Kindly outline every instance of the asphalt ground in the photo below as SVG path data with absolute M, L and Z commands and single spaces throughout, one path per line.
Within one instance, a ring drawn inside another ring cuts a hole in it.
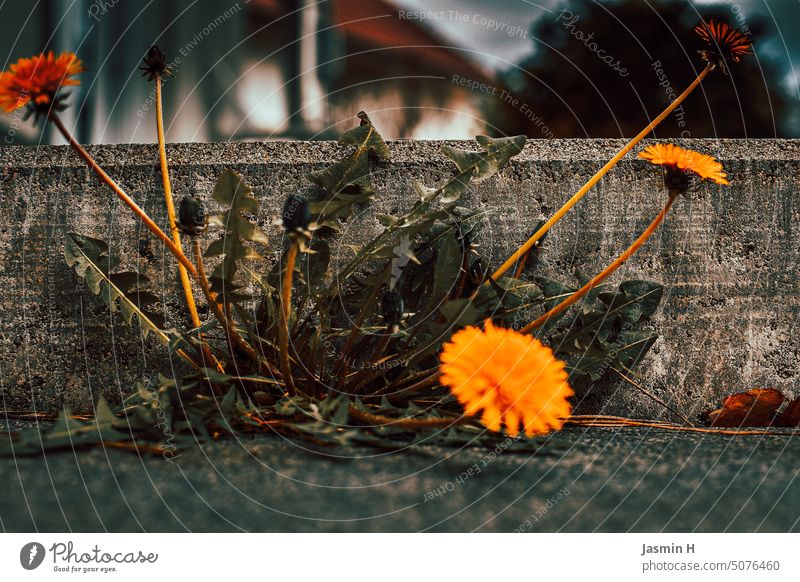
M 783 532 L 800 530 L 800 453 L 789 433 L 784 436 L 730 436 L 678 432 L 646 428 L 565 429 L 548 437 L 533 454 L 473 447 L 463 448 L 421 447 L 396 453 L 367 448 L 345 448 L 321 454 L 276 437 L 217 440 L 184 449 L 176 459 L 111 449 L 50 452 L 45 455 L 0 458 L 0 475 L 4 490 L 0 498 L 0 529 L 19 532 L 171 531 L 366 532 L 426 531 L 715 532 Z

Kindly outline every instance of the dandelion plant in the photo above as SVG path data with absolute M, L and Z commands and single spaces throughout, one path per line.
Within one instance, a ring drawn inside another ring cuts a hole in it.
M 659 283 L 634 279 L 610 289 L 606 280 L 647 241 L 663 221 L 676 199 L 701 180 L 727 184 L 722 166 L 710 156 L 662 143 L 645 149 L 639 156 L 663 169 L 668 198 L 663 209 L 636 241 L 594 278 L 576 272 L 577 286 L 544 277 L 540 259 L 546 232 L 715 69 L 723 70 L 750 52 L 749 40 L 726 24 L 710 22 L 696 29 L 708 46 L 701 54 L 707 65 L 685 92 L 606 164 L 552 218 L 537 225 L 530 239 L 490 276 L 478 243 L 486 211 L 465 207 L 465 192 L 503 172 L 524 149 L 527 137 L 477 137 L 474 151 L 442 147 L 450 173 L 437 184 L 408 181 L 409 208 L 391 215 L 377 215 L 378 232 L 363 232 L 361 244 L 340 264 L 330 259 L 339 230 L 381 194 L 372 179 L 373 170 L 391 161 L 391 149 L 365 112 L 358 113 L 358 124 L 339 138 L 340 158 L 309 175 L 306 189 L 286 193 L 279 218 L 269 227 L 257 221 L 264 196 L 232 169 L 222 169 L 212 190 L 184 197 L 175 209 L 164 131 L 162 81 L 171 74 L 166 55 L 155 46 L 149 50 L 141 69 L 156 87 L 156 133 L 169 234 L 165 233 L 72 136 L 57 114 L 67 106 L 62 87 L 76 85 L 84 66 L 73 53 L 49 54 L 20 60 L 0 75 L 0 107 L 9 112 L 24 107 L 38 118 L 53 123 L 76 152 L 174 256 L 190 326 L 181 321 L 163 321 L 153 311 L 159 297 L 143 288 L 148 282 L 139 273 L 125 270 L 103 240 L 66 232 L 66 261 L 89 288 L 146 336 L 154 336 L 187 364 L 171 377 L 139 383 L 121 403 L 98 402 L 94 433 L 65 410 L 52 433 L 19 436 L 17 446 L 68 446 L 78 434 L 86 442 L 152 441 L 154 427 L 168 409 L 171 433 L 193 438 L 245 433 L 277 433 L 321 446 L 356 444 L 394 448 L 424 441 L 454 444 L 519 435 L 530 437 L 560 429 L 570 418 L 573 395 L 612 372 L 639 386 L 626 375 L 643 358 L 658 336 L 643 325 L 656 312 L 664 290 Z M 566 326 L 558 325 L 570 306 L 584 299 L 583 310 Z M 210 217 L 204 208 L 210 201 L 222 211 Z M 191 258 L 184 253 L 182 236 L 190 239 Z M 545 331 L 536 339 L 527 333 L 540 328 Z

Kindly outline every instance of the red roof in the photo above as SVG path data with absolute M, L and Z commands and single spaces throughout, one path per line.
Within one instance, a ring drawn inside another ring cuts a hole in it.
M 490 81 L 493 77 L 459 47 L 446 40 L 423 22 L 410 19 L 400 19 L 398 7 L 386 0 L 331 0 L 328 4 L 332 22 L 342 34 L 350 50 L 388 49 L 392 57 L 419 63 L 423 70 L 447 75 L 458 74 L 483 82 Z M 287 13 L 295 5 L 281 0 L 253 0 L 249 3 L 274 17 Z

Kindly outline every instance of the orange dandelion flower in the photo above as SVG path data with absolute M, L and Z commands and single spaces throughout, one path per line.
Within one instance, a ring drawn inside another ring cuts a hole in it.
M 45 110 L 57 103 L 56 94 L 61 87 L 81 84 L 74 76 L 84 71 L 82 63 L 74 53 L 66 52 L 57 57 L 52 51 L 29 58 L 21 58 L 6 71 L 0 73 L 0 108 L 9 113 L 30 103 L 35 108 Z
M 725 73 L 726 69 L 726 62 L 738 63 L 742 57 L 752 54 L 752 44 L 749 38 L 740 31 L 723 22 L 709 20 L 707 23 L 703 22 L 695 28 L 695 32 L 708 44 L 710 48 L 699 52 L 707 62 L 717 64 Z
M 521 423 L 527 436 L 542 434 L 561 427 L 565 418 L 570 414 L 571 406 L 567 399 L 574 394 L 567 381 L 568 376 L 564 363 L 554 357 L 552 350 L 530 336 L 508 329 L 496 327 L 488 319 L 483 330 L 471 326 L 457 332 L 444 347 L 440 359 L 441 383 L 449 387 L 452 393 L 463 406 L 467 415 L 473 415 L 483 410 L 481 421 L 490 430 L 499 431 L 503 423 L 509 436 L 517 436 Z
M 657 165 L 663 166 L 667 171 L 666 181 L 668 189 L 685 192 L 690 184 L 689 178 L 693 174 L 702 179 L 707 179 L 719 184 L 728 185 L 729 181 L 721 163 L 711 156 L 690 150 L 681 148 L 672 144 L 658 144 L 649 146 L 639 153 L 639 157 Z

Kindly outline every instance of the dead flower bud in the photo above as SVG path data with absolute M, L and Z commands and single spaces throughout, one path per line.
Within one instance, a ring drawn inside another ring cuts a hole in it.
M 381 299 L 382 315 L 387 327 L 394 330 L 398 328 L 404 313 L 404 303 L 401 294 L 395 290 L 386 290 L 382 295 Z
M 195 235 L 202 232 L 207 228 L 208 218 L 203 202 L 193 196 L 187 195 L 181 200 L 178 211 L 178 221 L 181 232 L 188 235 Z
M 173 76 L 172 66 L 167 63 L 166 54 L 156 45 L 151 46 L 143 60 L 139 69 L 143 71 L 143 76 L 148 77 L 148 80 L 152 81 L 159 77 L 163 78 Z
M 298 194 L 292 194 L 287 197 L 283 207 L 281 218 L 281 223 L 287 233 L 294 232 L 303 234 L 307 232 L 311 219 L 310 207 L 306 198 Z

